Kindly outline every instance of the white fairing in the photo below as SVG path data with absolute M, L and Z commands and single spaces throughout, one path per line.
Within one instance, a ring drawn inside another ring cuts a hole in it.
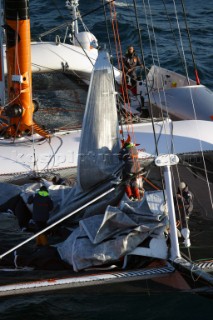
M 83 49 L 90 50 L 94 48 L 98 49 L 98 43 L 97 39 L 92 33 L 84 31 L 84 32 L 77 33 L 74 39 L 74 44 L 75 46 L 79 46 L 83 48 Z
M 78 150 L 80 135 L 80 131 L 74 131 L 70 132 L 67 132 L 56 134 L 50 139 L 45 139 L 37 135 L 25 138 L 25 137 L 17 139 L 13 142 L 13 139 L 0 139 L 0 161 L 1 165 L 0 172 L 0 181 L 4 181 L 17 180 L 27 175 L 36 175 L 36 173 L 40 173 L 45 174 L 57 172 L 63 170 L 68 170 L 71 174 L 73 167 L 76 170 L 78 154 Z

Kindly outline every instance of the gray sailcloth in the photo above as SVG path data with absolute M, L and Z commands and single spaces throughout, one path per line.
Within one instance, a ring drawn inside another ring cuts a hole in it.
M 88 190 L 92 187 L 103 181 L 112 175 L 112 173 L 119 167 L 118 153 L 120 148 L 119 137 L 119 130 L 116 103 L 116 97 L 112 65 L 109 60 L 109 55 L 104 51 L 100 52 L 92 73 L 83 122 L 81 138 L 79 149 L 78 168 L 78 176 L 77 181 L 79 186 L 84 191 Z
M 98 214 L 87 218 L 80 221 L 79 225 L 65 241 L 57 245 L 57 249 L 61 259 L 68 263 L 77 271 L 95 266 L 99 266 L 117 261 L 122 257 L 129 253 L 149 237 L 154 238 L 162 238 L 163 233 L 167 225 L 168 220 L 165 208 L 160 204 L 164 204 L 164 199 L 162 193 L 154 191 L 149 193 L 144 197 L 143 206 L 138 201 L 133 208 L 124 202 L 120 208 L 108 206 L 104 214 Z

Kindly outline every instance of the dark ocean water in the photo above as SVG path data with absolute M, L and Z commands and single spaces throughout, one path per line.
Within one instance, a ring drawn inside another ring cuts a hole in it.
M 103 294 L 96 293 L 91 295 L 85 294 L 62 293 L 48 294 L 33 296 L 7 298 L 0 301 L 0 320 L 29 320 L 40 319 L 63 320 L 68 319 L 79 320 L 100 319 L 105 320 L 116 319 L 120 320 L 135 319 L 157 320 L 170 319 L 176 320 L 189 319 L 203 320 L 212 319 L 213 304 L 211 300 L 191 294 L 175 293 L 169 293 L 165 294 L 148 292 L 143 294 L 135 293 Z M 188 18 L 188 25 L 191 31 L 191 39 L 195 59 L 201 82 L 213 90 L 213 71 L 212 67 L 213 53 L 213 0 L 206 1 L 200 0 L 184 0 Z M 165 13 L 164 2 L 160 0 L 150 0 L 153 17 L 153 22 L 156 33 L 156 41 L 158 45 L 158 53 L 162 66 L 175 71 L 182 71 L 178 62 L 176 49 L 171 34 Z M 37 39 L 39 34 L 69 20 L 69 14 L 65 8 L 65 1 L 59 0 L 30 0 L 32 35 L 33 39 Z M 120 35 L 122 43 L 123 52 L 130 43 L 134 45 L 140 55 L 140 49 L 132 1 L 116 1 Z M 84 22 L 92 33 L 98 38 L 101 45 L 107 44 L 107 35 L 105 29 L 105 23 L 102 9 L 95 11 L 103 2 L 99 0 L 80 0 L 80 14 L 85 15 Z M 143 11 L 138 8 L 139 19 L 142 29 L 144 53 L 148 64 L 152 62 L 149 46 L 149 42 L 144 21 Z M 186 47 L 186 56 L 188 61 L 189 75 L 193 78 L 193 67 L 189 50 L 186 45 L 187 40 L 181 18 L 181 31 L 184 37 L 183 42 Z M 173 5 L 173 0 L 167 0 L 167 12 Z M 177 13 L 181 12 L 180 1 L 177 1 Z M 137 4 L 142 6 L 144 1 L 138 0 Z M 112 44 L 112 53 L 115 54 L 115 50 Z M 174 16 L 170 14 L 170 18 L 174 21 Z

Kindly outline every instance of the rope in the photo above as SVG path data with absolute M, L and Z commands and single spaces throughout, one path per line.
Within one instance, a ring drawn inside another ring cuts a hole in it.
M 106 8 L 104 4 L 104 0 L 102 0 L 103 10 L 104 10 L 105 22 L 107 34 L 108 41 L 109 45 L 109 50 L 111 56 L 112 54 L 112 49 L 110 40 L 109 29 L 107 21 L 107 17 Z
M 184 16 L 184 20 L 186 27 L 189 43 L 192 57 L 192 60 L 194 65 L 194 69 L 196 81 L 197 85 L 200 85 L 200 80 L 198 74 L 198 72 L 196 66 L 195 59 L 193 51 L 191 39 L 189 30 L 187 22 L 186 13 L 184 4 L 184 0 L 181 0 L 181 3 L 183 11 Z
M 125 106 L 127 105 L 127 109 L 125 107 L 126 115 L 126 119 L 128 116 L 127 111 L 128 109 L 130 118 L 132 117 L 130 105 L 130 101 L 129 101 L 127 85 L 125 74 L 124 66 L 123 61 L 123 57 L 121 43 L 119 34 L 118 27 L 117 15 L 114 3 L 113 1 L 111 4 L 110 2 L 110 11 L 111 15 L 112 27 L 114 35 L 114 39 L 116 48 L 117 59 L 118 63 L 118 67 L 122 72 L 122 80 L 121 91 L 124 103 L 124 107 Z M 127 130 L 128 136 L 130 132 L 130 127 L 131 129 L 132 140 L 135 142 L 134 136 L 134 132 L 132 122 L 131 120 L 131 127 L 127 121 Z
M 146 182 L 156 190 L 160 190 L 160 188 L 155 185 L 149 180 L 142 175 L 143 176 L 141 176 L 144 181 Z

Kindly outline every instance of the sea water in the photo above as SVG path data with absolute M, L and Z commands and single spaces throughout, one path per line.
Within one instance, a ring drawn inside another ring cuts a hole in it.
M 150 292 L 148 287 L 144 293 L 125 292 L 106 294 L 93 293 L 92 295 L 85 294 L 61 293 L 57 292 L 53 294 L 46 293 L 33 296 L 22 296 L 0 299 L 0 320 L 35 320 L 39 319 L 64 320 L 68 319 L 79 320 L 99 319 L 103 320 L 120 319 L 126 320 L 130 319 L 163 320 L 167 319 L 180 320 L 184 319 L 203 320 L 212 319 L 213 304 L 211 300 L 193 294 Z M 212 67 L 213 51 L 213 1 L 193 0 L 184 0 L 188 21 L 188 26 L 191 31 L 191 39 L 194 56 L 201 83 L 213 90 L 213 71 Z M 32 32 L 33 39 L 37 39 L 39 34 L 63 23 L 69 20 L 69 14 L 65 8 L 65 1 L 59 0 L 50 1 L 30 0 Z M 154 23 L 156 30 L 157 41 L 161 58 L 161 66 L 179 72 L 180 67 L 177 63 L 177 54 L 174 48 L 174 44 L 169 37 L 169 26 L 165 27 L 166 21 L 164 6 L 164 1 L 156 0 L 148 0 L 152 5 Z M 138 43 L 138 33 L 133 12 L 132 1 L 116 1 L 119 21 L 119 28 L 123 53 L 129 44 L 134 45 L 140 56 L 140 47 Z M 93 34 L 98 38 L 100 45 L 107 44 L 107 37 L 102 7 L 97 11 L 93 11 L 102 5 L 102 1 L 94 0 L 80 0 L 79 8 L 84 18 L 84 22 Z M 144 55 L 149 60 L 147 47 L 149 39 L 144 39 Z M 74 121 L 82 121 L 82 113 L 76 113 Z M 192 63 L 189 67 L 189 76 L 194 77 Z M 173 1 L 165 1 L 169 7 L 173 5 Z M 191 53 L 187 48 L 187 59 Z M 68 105 L 72 105 L 71 101 L 67 101 Z M 144 4 L 142 0 L 136 3 Z M 176 9 L 180 12 L 180 6 Z M 50 101 L 55 99 L 51 96 Z

